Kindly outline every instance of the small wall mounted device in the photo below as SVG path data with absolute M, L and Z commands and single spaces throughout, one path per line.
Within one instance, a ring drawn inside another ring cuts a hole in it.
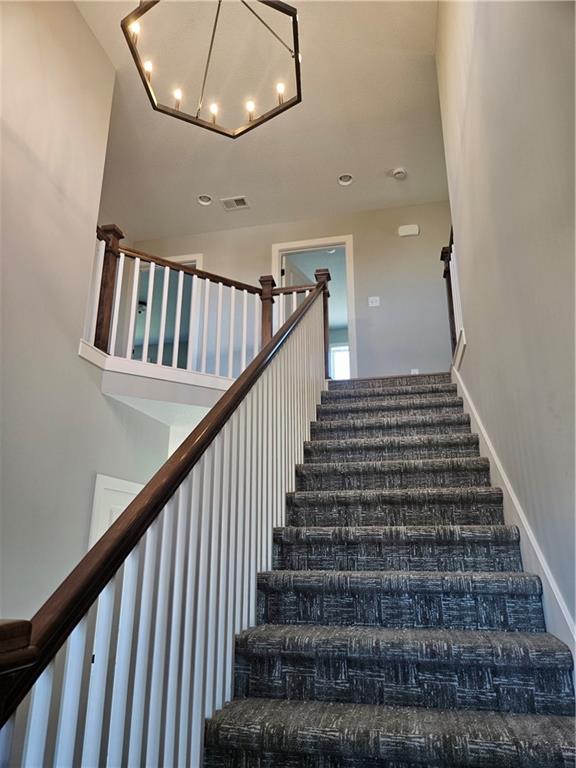
M 420 232 L 419 225 L 415 224 L 410 224 L 406 225 L 401 225 L 398 229 L 398 234 L 400 237 L 415 236 L 419 236 Z

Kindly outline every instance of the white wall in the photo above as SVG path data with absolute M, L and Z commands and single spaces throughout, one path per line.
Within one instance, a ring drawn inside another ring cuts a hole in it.
M 101 395 L 99 371 L 77 356 L 90 274 L 115 71 L 73 3 L 2 3 L 2 286 L 1 497 L 1 538 L 2 616 L 30 617 L 86 551 L 95 473 L 102 473 L 144 483 L 165 458 L 168 441 L 167 427 Z
M 573 614 L 574 598 L 574 5 L 568 2 L 442 3 L 439 10 L 437 65 L 450 194 L 459 269 L 467 347 L 460 374 L 490 438 L 502 466 L 516 494 L 527 525 L 523 533 L 527 556 L 544 577 L 549 566 L 547 605 L 550 629 L 569 639 L 556 608 L 564 601 L 565 615 Z M 532 532 L 543 555 L 538 563 L 528 545 L 528 528 Z
M 271 247 L 274 243 L 352 234 L 354 239 L 354 258 L 358 372 L 358 376 L 371 376 L 410 372 L 410 368 L 418 368 L 423 372 L 448 370 L 451 356 L 444 282 L 439 257 L 441 247 L 447 243 L 450 229 L 450 211 L 446 202 L 374 211 L 369 211 L 342 216 L 200 234 L 138 243 L 138 247 L 160 256 L 199 252 L 204 253 L 204 269 L 256 284 L 259 276 L 271 273 Z M 417 238 L 398 238 L 397 226 L 407 223 L 420 223 L 421 236 Z M 381 295 L 381 307 L 368 309 L 368 296 Z

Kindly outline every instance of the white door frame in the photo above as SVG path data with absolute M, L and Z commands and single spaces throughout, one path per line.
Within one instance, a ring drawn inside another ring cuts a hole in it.
M 164 257 L 169 261 L 173 262 L 176 264 L 182 264 L 186 265 L 193 261 L 194 261 L 196 265 L 195 269 L 202 270 L 203 268 L 203 253 L 199 253 L 195 254 L 181 255 L 176 256 Z
M 357 348 L 355 302 L 353 244 L 353 235 L 343 235 L 339 236 L 331 236 L 299 241 L 272 244 L 272 274 L 277 284 L 281 285 L 282 254 L 296 251 L 322 249 L 342 246 L 345 248 L 346 264 L 347 294 L 348 326 L 348 332 L 350 356 L 350 374 L 352 378 L 357 377 Z
M 94 489 L 92 513 L 88 546 L 89 550 L 96 543 L 132 500 L 143 488 L 143 484 L 101 474 L 97 474 Z

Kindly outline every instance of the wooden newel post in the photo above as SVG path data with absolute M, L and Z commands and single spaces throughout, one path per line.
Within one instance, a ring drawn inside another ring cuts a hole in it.
M 102 226 L 99 230 L 106 236 L 106 245 L 102 270 L 98 308 L 94 342 L 94 346 L 103 351 L 108 352 L 116 273 L 120 242 L 124 237 L 124 233 L 114 224 Z
M 262 288 L 261 296 L 262 306 L 262 322 L 261 347 L 263 347 L 271 340 L 273 333 L 273 309 L 274 297 L 272 292 L 276 284 L 273 275 L 260 276 L 259 281 Z
M 331 278 L 329 270 L 325 268 L 315 270 L 315 277 L 317 282 L 321 282 L 324 284 L 323 291 L 323 313 L 324 335 L 325 369 L 325 378 L 330 379 L 329 370 L 329 327 L 328 304 L 329 295 L 328 284 Z

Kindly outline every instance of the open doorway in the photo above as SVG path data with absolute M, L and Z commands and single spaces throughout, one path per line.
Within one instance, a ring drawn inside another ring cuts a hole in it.
M 329 309 L 329 339 L 330 351 L 329 358 L 330 376 L 334 379 L 346 379 L 357 375 L 356 343 L 354 299 L 353 244 L 352 235 L 329 237 L 305 241 L 276 244 L 272 246 L 272 273 L 279 286 L 300 285 L 315 282 L 314 274 L 316 269 L 324 267 L 329 269 L 331 275 Z

